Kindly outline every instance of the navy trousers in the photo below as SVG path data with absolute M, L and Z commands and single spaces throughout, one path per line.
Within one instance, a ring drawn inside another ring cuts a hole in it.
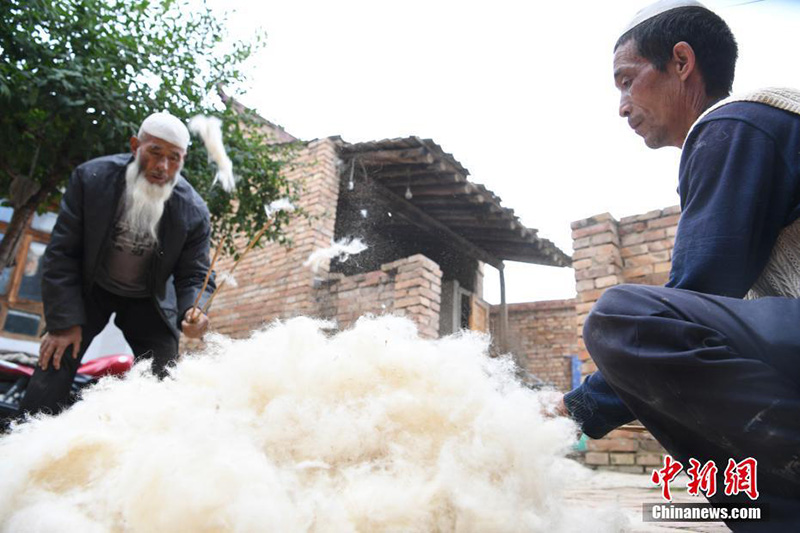
M 152 298 L 126 298 L 109 292 L 95 284 L 86 300 L 85 305 L 87 322 L 83 325 L 81 349 L 77 358 L 72 358 L 72 348 L 67 348 L 62 358 L 60 367 L 57 371 L 51 363 L 46 371 L 37 365 L 20 406 L 21 413 L 32 413 L 44 412 L 55 414 L 59 412 L 69 403 L 71 386 L 83 355 L 93 340 L 106 326 L 112 313 L 116 313 L 115 323 L 120 329 L 131 348 L 137 361 L 143 358 L 152 359 L 152 371 L 160 377 L 166 376 L 170 365 L 178 358 L 178 340 L 161 317 Z
M 757 459 L 758 502 L 769 504 L 769 522 L 731 522 L 726 525 L 737 531 L 800 531 L 800 300 L 781 298 L 742 300 L 677 289 L 638 285 L 622 285 L 606 291 L 585 321 L 584 343 L 600 371 L 589 377 L 583 385 L 565 397 L 567 408 L 595 439 L 619 425 L 637 417 L 671 455 L 688 469 L 690 457 L 705 463 L 712 459 L 719 469 L 717 494 L 710 501 L 731 503 L 751 501 L 744 495 L 725 497 L 723 473 L 730 457 L 738 462 L 749 457 Z

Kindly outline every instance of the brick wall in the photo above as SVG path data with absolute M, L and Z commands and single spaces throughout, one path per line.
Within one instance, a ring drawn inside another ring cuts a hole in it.
M 577 299 L 577 349 L 582 362 L 581 371 L 585 375 L 596 370 L 582 339 L 583 322 L 594 304 L 608 287 L 625 283 L 663 285 L 668 279 L 680 210 L 678 205 L 616 220 L 608 212 L 572 223 L 573 249 L 573 267 L 575 271 Z M 663 449 L 647 432 L 617 430 L 602 439 L 587 441 L 587 452 L 583 458 L 586 464 L 607 469 L 641 473 L 650 466 L 661 464 Z
M 330 274 L 327 281 L 320 285 L 316 295 L 320 306 L 320 315 L 327 318 L 335 319 L 340 328 L 347 328 L 360 317 L 366 314 L 379 315 L 389 313 L 407 317 L 416 323 L 421 336 L 425 338 L 438 338 L 442 272 L 436 263 L 422 255 L 418 254 L 413 256 L 382 265 L 380 270 L 349 276 L 341 274 Z
M 286 228 L 286 233 L 293 243 L 290 248 L 270 242 L 260 249 L 253 250 L 240 264 L 235 273 L 237 287 L 226 286 L 215 299 L 210 314 L 213 327 L 218 332 L 235 337 L 246 336 L 249 332 L 274 319 L 303 315 L 318 315 L 317 301 L 313 278 L 327 276 L 329 261 L 325 261 L 316 275 L 302 264 L 315 249 L 329 246 L 334 233 L 334 222 L 339 189 L 338 156 L 332 139 L 322 139 L 310 143 L 300 151 L 287 173 L 287 179 L 302 184 L 302 189 L 297 207 L 305 209 L 313 218 L 309 219 L 298 218 Z M 217 272 L 227 272 L 233 264 L 232 258 L 225 258 L 218 263 Z
M 631 283 L 655 285 L 663 285 L 668 281 L 671 264 L 671 254 L 674 243 L 680 212 L 678 205 L 661 210 L 657 210 L 644 214 L 622 218 L 619 222 L 620 252 L 623 262 L 622 275 L 625 283 Z
M 649 433 L 630 430 L 617 429 L 611 432 L 603 438 L 596 440 L 590 439 L 586 441 L 587 451 L 577 458 L 588 466 L 605 470 L 633 473 L 648 473 L 655 467 L 663 466 L 663 458 L 664 450 L 660 445 Z
M 577 354 L 577 340 L 574 327 L 576 319 L 575 299 L 508 304 L 509 345 L 511 349 L 525 365 L 528 371 L 540 379 L 555 386 L 559 390 L 565 392 L 571 389 L 572 374 L 570 356 Z M 496 305 L 491 307 L 491 330 L 494 336 L 499 329 L 500 306 Z

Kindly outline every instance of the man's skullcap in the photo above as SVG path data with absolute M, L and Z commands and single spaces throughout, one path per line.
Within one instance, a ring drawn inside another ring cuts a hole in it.
M 148 116 L 142 123 L 138 135 L 140 136 L 145 133 L 161 139 L 177 146 L 185 150 L 187 149 L 190 141 L 190 134 L 186 126 L 181 120 L 167 112 L 159 112 Z
M 642 23 L 656 16 L 668 11 L 679 8 L 690 7 L 700 7 L 705 8 L 705 6 L 696 0 L 660 0 L 645 7 L 638 12 L 620 34 L 623 35 Z

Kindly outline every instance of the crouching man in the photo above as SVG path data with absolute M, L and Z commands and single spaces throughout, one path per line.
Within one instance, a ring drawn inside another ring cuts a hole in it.
M 80 165 L 72 174 L 61 204 L 60 212 L 43 260 L 42 293 L 47 332 L 41 344 L 39 362 L 21 405 L 22 412 L 58 412 L 67 400 L 72 382 L 83 355 L 94 337 L 103 330 L 112 314 L 137 358 L 150 358 L 156 375 L 164 376 L 178 355 L 179 330 L 192 339 L 201 337 L 209 327 L 208 317 L 191 307 L 203 284 L 209 264 L 210 221 L 207 206 L 190 184 L 180 175 L 190 138 L 187 128 L 179 119 L 167 113 L 155 113 L 143 121 L 137 136 L 130 139 L 131 153 L 101 157 Z M 200 301 L 201 308 L 215 287 L 212 279 Z

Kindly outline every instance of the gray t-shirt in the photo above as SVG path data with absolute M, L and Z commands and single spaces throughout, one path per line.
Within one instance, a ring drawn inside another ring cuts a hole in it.
M 101 264 L 97 281 L 100 286 L 112 293 L 126 297 L 147 297 L 150 293 L 148 289 L 148 276 L 156 242 L 148 232 L 138 233 L 128 224 L 124 220 L 122 213 L 124 201 L 118 210 L 111 236 L 111 243 Z

